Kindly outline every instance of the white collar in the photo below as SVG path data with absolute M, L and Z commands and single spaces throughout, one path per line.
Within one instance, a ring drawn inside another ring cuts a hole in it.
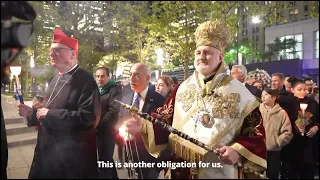
M 204 80 L 215 74 L 217 71 L 214 71 L 214 72 L 210 74 L 207 76 L 202 75 L 199 71 L 199 73 L 200 77 Z
M 70 70 L 64 73 L 58 73 L 62 75 L 63 75 L 70 72 L 76 68 L 78 64 L 75 64 Z
M 143 99 L 145 99 L 148 91 L 149 85 L 147 85 L 147 86 L 143 91 L 138 94 L 140 94 Z M 135 91 L 134 97 L 137 97 L 135 96 L 139 93 L 136 92 Z

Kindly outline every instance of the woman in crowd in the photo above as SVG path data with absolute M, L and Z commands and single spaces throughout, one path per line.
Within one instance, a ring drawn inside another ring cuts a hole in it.
M 265 129 L 266 136 L 267 158 L 267 177 L 270 179 L 278 179 L 281 168 L 281 161 L 280 152 L 283 146 L 287 145 L 293 137 L 291 123 L 289 118 L 286 112 L 282 109 L 278 103 L 276 103 L 277 99 L 279 98 L 279 94 L 278 90 L 266 89 L 262 91 L 262 98 L 261 96 L 262 102 L 259 107 L 263 120 L 263 125 Z
M 156 92 L 157 92 L 163 96 L 167 98 L 168 96 L 169 98 L 171 91 L 172 93 L 173 88 L 173 84 L 174 84 L 172 80 L 169 76 L 165 75 L 164 75 L 160 77 L 157 82 L 156 87 Z
M 295 78 L 290 78 L 291 88 L 293 94 L 295 98 L 295 103 L 291 104 L 297 108 L 298 110 L 296 118 L 291 120 L 292 127 L 294 136 L 289 144 L 285 154 L 287 157 L 285 158 L 288 164 L 288 179 L 304 179 L 302 178 L 310 179 L 314 179 L 316 163 L 315 157 L 318 150 L 313 145 L 314 138 L 318 130 L 318 122 L 319 116 L 318 103 L 313 99 L 307 96 L 307 90 L 305 82 L 303 80 L 293 77 Z M 303 105 L 300 104 L 308 104 L 304 112 L 302 111 Z

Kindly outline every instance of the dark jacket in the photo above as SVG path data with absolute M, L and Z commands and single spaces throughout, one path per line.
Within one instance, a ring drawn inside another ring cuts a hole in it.
M 104 93 L 100 95 L 101 103 L 101 117 L 97 130 L 105 130 L 110 131 L 113 135 L 115 132 L 115 126 L 118 121 L 119 118 L 120 104 L 114 101 L 115 99 L 120 101 L 121 99 L 121 95 L 122 91 L 118 84 L 114 84 L 107 88 L 104 92 Z
M 304 103 L 308 104 L 308 106 L 306 110 L 306 113 L 310 113 L 313 115 L 310 119 L 310 124 L 306 126 L 305 131 L 306 129 L 306 134 L 310 129 L 310 128 L 319 123 L 319 106 L 317 102 L 313 99 L 309 97 L 306 97 L 302 99 L 298 99 L 297 97 L 294 97 L 294 101 L 291 104 L 292 107 L 296 109 L 295 118 L 291 120 L 292 122 L 292 129 L 294 136 L 290 143 L 286 146 L 285 153 L 283 153 L 283 157 L 285 161 L 295 163 L 293 162 L 310 163 L 314 163 L 315 159 L 313 152 L 313 138 L 317 137 L 315 136 L 311 138 L 307 136 L 301 136 L 301 134 L 298 130 L 295 124 L 295 122 L 298 118 L 299 111 L 301 111 L 300 107 L 300 103 Z
M 288 115 L 291 122 L 294 122 L 292 121 L 296 120 L 298 113 L 298 107 L 296 106 L 292 106 L 293 103 L 297 103 L 296 100 L 296 99 L 291 92 L 286 91 L 284 87 L 283 89 L 279 91 L 279 96 L 280 96 L 278 100 L 279 105 L 286 111 Z
M 96 128 L 100 119 L 100 99 L 97 85 L 92 75 L 80 68 L 79 68 L 63 75 L 60 79 L 58 74 L 53 78 L 49 85 L 46 101 L 49 101 L 49 97 L 56 97 L 48 106 L 49 111 L 44 119 L 39 123 L 36 118 L 36 110 L 35 108 L 32 118 L 28 118 L 28 125 L 39 125 L 38 137 L 33 160 L 29 175 L 29 179 L 47 178 L 80 179 L 97 178 L 97 158 L 96 135 Z M 60 93 L 57 96 L 57 92 L 61 89 Z
M 147 91 L 145 102 L 142 111 L 146 113 L 150 113 L 157 108 L 162 106 L 163 105 L 165 101 L 165 97 L 164 97 L 160 94 L 156 92 L 149 86 L 148 93 Z M 130 84 L 129 84 L 125 86 L 124 85 L 122 92 L 122 102 L 127 104 L 132 105 L 132 103 L 134 95 L 134 91 L 131 90 Z M 131 116 L 129 111 L 123 108 L 120 108 L 120 116 L 121 120 L 124 120 Z
M 246 83 L 245 84 L 246 87 L 251 93 L 252 94 L 258 98 L 261 99 L 261 94 L 262 94 L 261 90 L 257 88 L 254 86 L 250 85 Z
M 165 98 L 161 95 L 153 90 L 152 90 L 149 85 L 149 88 L 146 95 L 144 104 L 142 110 L 142 112 L 150 114 L 153 111 L 157 108 L 162 106 L 165 102 Z M 135 141 L 129 141 L 131 147 L 133 147 L 137 146 L 140 161 L 157 163 L 160 162 L 161 157 L 157 159 L 150 155 L 146 149 L 142 139 L 141 134 L 138 133 L 135 137 Z M 126 104 L 132 105 L 133 101 L 134 93 L 131 89 L 129 84 L 123 88 L 122 98 L 122 102 Z M 144 168 L 144 170 L 142 170 L 143 176 L 145 178 L 150 178 L 148 177 L 155 178 L 156 175 L 157 177 L 160 170 L 160 169 L 155 166 L 154 168 Z M 121 108 L 121 113 L 119 125 L 120 125 L 126 120 L 131 117 L 131 113 L 127 110 L 123 108 Z M 138 160 L 137 154 L 135 148 L 132 148 L 133 157 L 136 163 Z M 141 174 L 139 170 L 138 169 L 139 178 L 141 178 Z
M 154 92 L 155 90 L 155 85 L 149 82 L 149 89 L 153 90 Z

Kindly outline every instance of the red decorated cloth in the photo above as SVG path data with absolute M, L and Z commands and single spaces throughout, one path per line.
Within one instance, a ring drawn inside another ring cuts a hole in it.
M 240 144 L 244 147 L 249 151 L 255 155 L 265 160 L 266 160 L 267 156 L 267 154 L 265 142 L 265 130 L 262 122 L 261 124 L 260 122 L 259 126 L 256 127 L 259 133 L 259 135 L 255 134 L 257 135 L 249 136 L 243 135 L 237 138 L 236 142 Z
M 125 141 L 123 137 L 118 133 L 116 135 L 116 144 L 120 146 L 123 146 L 125 143 Z

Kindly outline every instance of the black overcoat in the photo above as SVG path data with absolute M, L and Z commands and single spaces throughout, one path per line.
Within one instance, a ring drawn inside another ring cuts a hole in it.
M 49 110 L 45 118 L 39 123 L 36 118 L 36 110 L 35 108 L 32 118 L 28 118 L 29 126 L 39 125 L 37 144 L 35 149 L 33 162 L 29 174 L 29 179 L 48 178 L 70 179 L 87 178 L 97 178 L 96 129 L 96 127 L 99 122 L 100 116 L 100 97 L 97 85 L 92 75 L 77 66 L 76 68 L 65 74 L 55 76 L 50 83 L 47 94 L 46 102 Z

